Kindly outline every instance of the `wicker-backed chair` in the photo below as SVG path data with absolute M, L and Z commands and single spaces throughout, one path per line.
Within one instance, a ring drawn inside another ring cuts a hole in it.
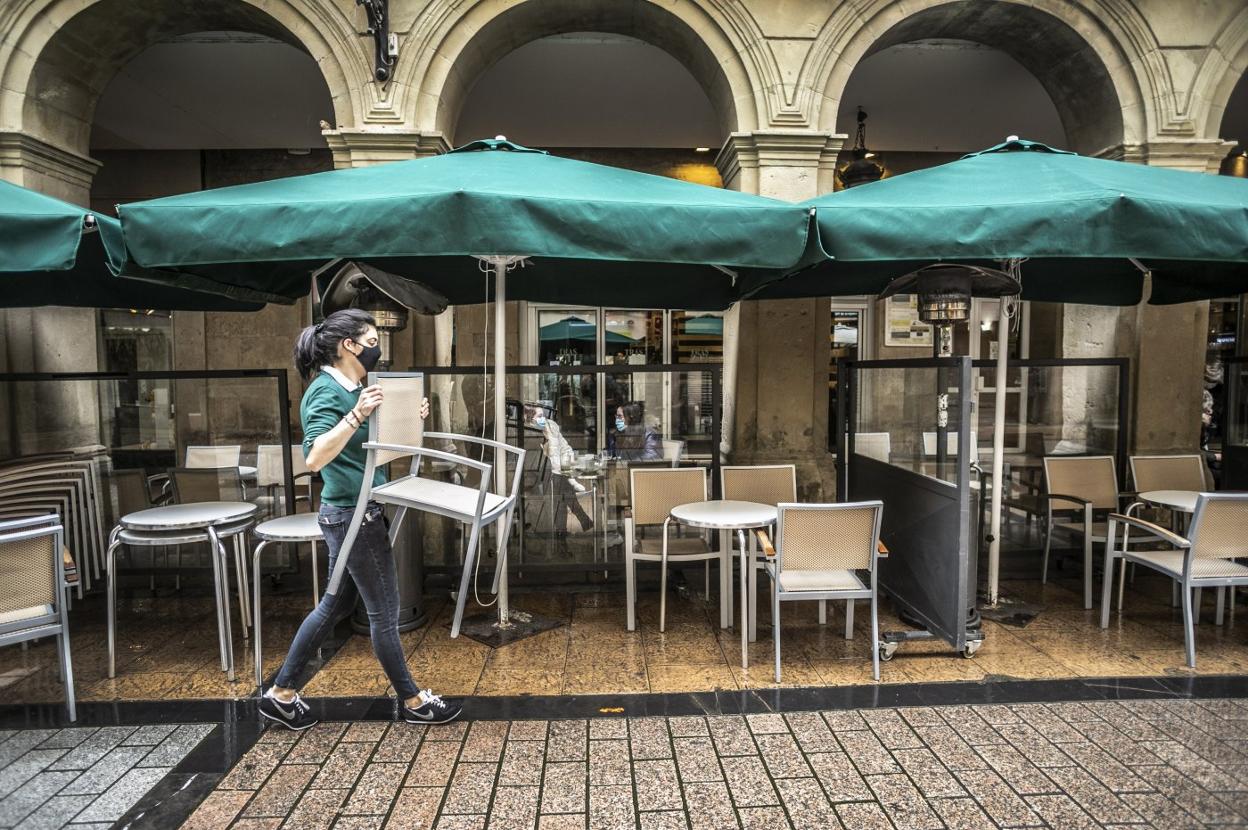
M 1106 542 L 1107 524 L 1096 516 L 1122 510 L 1121 502 L 1131 494 L 1119 492 L 1114 456 L 1049 456 L 1044 458 L 1046 490 L 1044 495 L 1046 515 L 1045 536 L 1042 563 L 1042 582 L 1047 582 L 1049 555 L 1054 528 L 1060 528 L 1081 536 L 1083 543 L 1084 608 L 1093 608 L 1093 544 Z M 1055 513 L 1074 514 L 1074 518 L 1054 518 Z M 1112 572 L 1104 575 L 1108 581 L 1112 576 Z
M 662 439 L 661 442 L 663 460 L 669 462 L 672 467 L 679 467 L 685 452 L 686 442 L 680 440 L 670 439 Z
M 751 502 L 776 506 L 797 501 L 795 464 L 780 465 L 721 466 L 721 493 L 724 500 Z M 752 565 L 748 578 L 748 597 L 751 604 L 749 610 L 749 640 L 757 639 L 757 570 L 763 567 L 765 558 L 756 555 L 751 558 Z M 720 535 L 721 549 L 730 547 L 735 534 L 724 530 Z M 826 622 L 826 602 L 819 602 L 820 623 Z M 730 596 L 729 615 L 733 615 Z M 754 534 L 750 534 L 752 547 Z
M 1109 517 L 1105 555 L 1106 573 L 1111 573 L 1115 558 L 1150 568 L 1179 582 L 1181 587 L 1187 666 L 1196 667 L 1193 601 L 1193 590 L 1206 587 L 1219 588 L 1248 585 L 1248 566 L 1234 560 L 1248 556 L 1248 542 L 1245 538 L 1245 530 L 1248 526 L 1248 494 L 1200 493 L 1188 534 L 1184 537 L 1137 517 L 1112 512 Z M 1163 550 L 1135 550 L 1115 547 L 1119 527 L 1136 528 L 1160 539 L 1170 546 Z M 1109 622 L 1111 582 L 1106 579 L 1102 592 L 1101 627 L 1107 629 Z
M 202 502 L 241 502 L 245 500 L 244 492 L 237 465 L 216 467 L 172 468 L 168 471 L 175 503 L 188 504 Z M 240 619 L 244 636 L 248 636 L 252 616 L 246 544 L 242 535 L 234 535 L 232 541 L 239 599 Z M 228 580 L 228 573 L 221 576 Z
M 0 592 L 0 645 L 9 645 L 52 636 L 56 636 L 61 678 L 64 684 L 69 721 L 76 721 L 76 710 L 66 604 L 62 589 L 65 578 L 62 554 L 62 528 L 56 516 L 47 516 L 0 522 L 0 572 L 5 573 L 4 590 Z
M 294 497 L 295 512 L 299 511 L 300 502 L 307 503 L 309 510 L 313 509 L 312 473 L 307 466 L 302 447 L 298 445 L 287 447 L 281 444 L 257 445 L 255 485 L 265 493 L 254 500 L 267 508 L 270 514 L 274 516 L 285 514 L 285 502 L 281 490 L 285 485 L 285 474 L 282 455 L 289 453 L 292 474 L 296 489 Z
M 184 466 L 188 468 L 214 468 L 239 467 L 241 452 L 241 446 L 235 445 L 193 445 L 185 447 Z
M 522 483 L 525 450 L 496 441 L 459 434 L 425 432 L 419 412 L 424 394 L 423 375 L 417 373 L 370 372 L 367 385 L 381 385 L 385 402 L 369 417 L 369 440 L 363 445 L 367 452 L 363 483 L 357 504 L 326 589 L 329 595 L 337 592 L 369 501 L 393 505 L 398 508 L 388 532 L 393 543 L 408 509 L 434 513 L 471 526 L 450 637 L 458 637 L 484 528 L 498 523 L 500 541 L 494 585 L 497 592 L 500 575 L 507 566 L 507 549 L 513 515 Z M 491 449 L 502 454 L 514 468 L 506 495 L 489 492 L 493 469 L 491 464 L 422 445 L 428 438 L 444 446 L 467 444 L 479 448 L 484 453 Z M 467 469 L 466 480 L 474 470 L 479 476 L 476 487 L 420 476 L 424 457 Z M 401 458 L 411 458 L 409 474 L 378 485 L 373 484 L 376 468 Z
M 862 455 L 886 463 L 890 462 L 891 454 L 891 434 L 887 432 L 859 432 L 854 435 L 854 448 L 855 454 Z
M 1134 487 L 1137 492 L 1144 492 L 1160 490 L 1179 490 L 1202 492 L 1211 490 L 1213 485 L 1203 457 L 1198 454 L 1182 454 L 1178 455 L 1134 455 L 1129 458 L 1130 470 Z
M 873 679 L 879 680 L 879 654 L 877 566 L 880 555 L 879 535 L 883 504 L 879 501 L 829 504 L 779 504 L 774 550 L 763 534 L 759 534 L 768 558 L 766 566 L 771 583 L 773 641 L 776 683 L 781 682 L 780 603 L 784 601 L 871 599 L 871 638 Z M 866 572 L 867 582 L 863 581 L 860 572 Z
M 731 587 L 728 581 L 731 571 L 730 551 L 724 547 L 717 551 L 711 550 L 703 535 L 683 536 L 669 539 L 670 510 L 678 505 L 708 500 L 707 471 L 700 467 L 669 468 L 652 467 L 630 469 L 631 512 L 624 518 L 627 629 L 636 630 L 636 573 L 637 561 L 660 562 L 660 632 L 665 630 L 667 564 L 671 561 L 705 561 L 707 569 L 712 559 L 720 562 L 720 605 L 721 627 L 727 628 L 729 623 L 728 604 Z M 648 526 L 663 526 L 663 535 L 658 538 L 639 538 L 637 529 Z

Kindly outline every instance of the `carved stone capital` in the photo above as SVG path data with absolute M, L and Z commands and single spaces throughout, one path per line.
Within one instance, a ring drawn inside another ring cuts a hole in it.
M 433 156 L 446 152 L 451 148 L 442 133 L 434 131 L 416 131 L 378 128 L 380 129 L 348 130 L 327 129 L 322 131 L 331 150 L 336 168 L 359 167 L 385 162 Z

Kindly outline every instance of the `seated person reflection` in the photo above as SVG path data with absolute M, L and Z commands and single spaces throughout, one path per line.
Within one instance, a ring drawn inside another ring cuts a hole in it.
M 593 521 L 580 504 L 578 495 L 586 489 L 581 483 L 570 477 L 576 455 L 556 422 L 547 416 L 547 412 L 541 407 L 525 406 L 525 422 L 543 434 L 542 452 L 550 464 L 550 481 L 554 502 L 554 528 L 556 538 L 566 544 L 568 515 L 570 509 L 587 532 L 593 528 Z
M 642 406 L 637 403 L 628 403 L 616 409 L 614 428 L 608 430 L 607 449 L 610 456 L 628 461 L 655 461 L 663 459 L 662 444 L 659 434 L 644 420 Z

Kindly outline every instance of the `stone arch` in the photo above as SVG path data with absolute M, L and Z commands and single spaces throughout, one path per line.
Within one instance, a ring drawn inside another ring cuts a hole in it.
M 1209 50 L 1192 84 L 1192 114 L 1197 138 L 1222 138 L 1220 130 L 1228 103 L 1237 85 L 1248 73 L 1248 7 L 1244 7 L 1223 29 Z M 1248 143 L 1248 135 L 1240 136 L 1225 136 L 1242 144 Z
M 365 106 L 357 98 L 370 79 L 371 58 L 360 49 L 350 21 L 330 5 L 303 0 L 276 2 L 245 0 L 206 4 L 178 4 L 174 14 L 165 0 L 28 0 L 16 4 L 8 15 L 0 15 L 0 28 L 15 32 L 10 46 L 0 47 L 0 131 L 16 131 L 86 157 L 95 105 L 107 84 L 120 68 L 150 45 L 170 37 L 198 31 L 230 29 L 267 35 L 281 40 L 309 54 L 317 62 L 333 102 L 335 119 L 342 125 L 361 121 Z
M 814 118 L 820 129 L 845 131 L 848 125 L 836 124 L 840 98 L 854 69 L 864 57 L 890 46 L 919 39 L 943 37 L 974 41 L 1009 54 L 1037 78 L 1053 100 L 1072 143 L 1072 148 L 1089 155 L 1109 151 L 1122 145 L 1141 143 L 1149 135 L 1145 100 L 1120 40 L 1108 31 L 1104 22 L 1077 4 L 1063 0 L 875 0 L 859 13 L 839 12 L 829 19 L 811 52 L 812 86 L 821 95 Z
M 409 69 L 410 85 L 417 90 L 410 121 L 423 130 L 436 130 L 451 138 L 461 107 L 474 81 L 499 58 L 516 48 L 542 37 L 580 31 L 589 31 L 630 36 L 659 47 L 681 61 L 706 92 L 718 116 L 725 139 L 730 132 L 755 130 L 760 123 L 760 106 L 753 92 L 755 85 L 737 47 L 704 10 L 694 3 L 682 3 L 664 8 L 645 0 L 615 0 L 591 3 L 584 0 L 527 0 L 517 3 L 489 0 L 479 3 L 426 38 L 419 64 Z

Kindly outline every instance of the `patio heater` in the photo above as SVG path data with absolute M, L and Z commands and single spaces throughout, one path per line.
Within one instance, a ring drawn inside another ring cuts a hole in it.
M 972 298 L 1004 298 L 1021 294 L 1021 285 L 1016 278 L 1002 271 L 986 267 L 938 262 L 892 280 L 880 295 L 881 300 L 896 294 L 917 294 L 919 299 L 919 320 L 935 328 L 935 357 L 941 358 L 953 357 L 953 327 L 969 322 Z M 1000 324 L 995 403 L 993 481 L 994 492 L 999 486 L 1002 475 L 1001 457 L 1003 449 L 1005 367 L 1008 317 L 1003 312 Z M 937 386 L 936 475 L 943 480 L 947 468 L 949 395 L 945 389 Z M 967 586 L 968 628 L 978 628 L 978 613 L 975 602 L 977 587 L 974 577 L 977 555 L 969 559 Z M 892 639 L 914 639 L 895 634 Z
M 381 352 L 378 369 L 391 369 L 393 362 L 393 334 L 407 327 L 410 311 L 428 315 L 440 314 L 447 307 L 448 299 L 427 286 L 399 277 L 363 263 L 347 262 L 331 277 L 320 295 L 322 313 L 326 315 L 345 308 L 357 308 L 366 311 L 374 318 Z M 423 552 L 414 529 L 420 526 L 416 522 L 406 522 L 400 530 L 394 544 L 399 595 L 399 631 L 409 631 L 427 622 L 423 606 Z M 361 602 L 352 617 L 352 626 L 357 633 L 368 634 L 370 629 L 366 611 Z
M 391 369 L 393 362 L 392 336 L 407 327 L 410 311 L 427 315 L 438 315 L 447 308 L 448 299 L 427 286 L 386 272 L 364 263 L 347 262 L 329 280 L 321 295 L 322 312 L 326 315 L 345 308 L 359 308 L 369 313 L 375 320 L 381 351 L 378 369 Z

